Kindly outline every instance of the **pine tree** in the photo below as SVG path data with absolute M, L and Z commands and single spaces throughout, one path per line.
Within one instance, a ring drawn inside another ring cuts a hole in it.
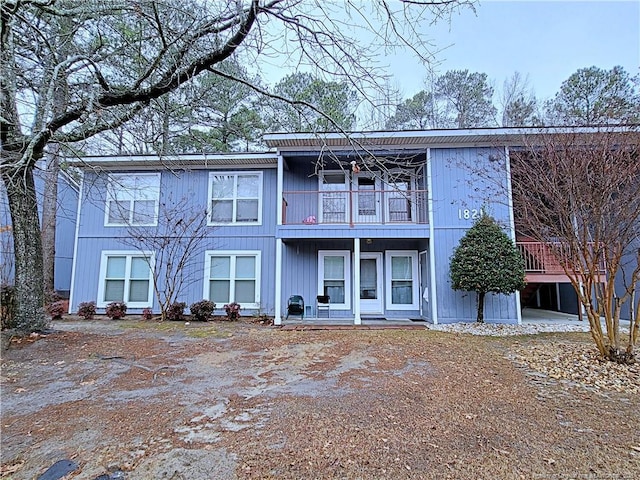
M 493 218 L 485 214 L 470 228 L 460 242 L 451 259 L 450 274 L 453 290 L 475 291 L 477 295 L 477 322 L 484 323 L 484 298 L 487 293 L 510 294 L 525 287 L 524 261 L 514 243 L 500 227 Z

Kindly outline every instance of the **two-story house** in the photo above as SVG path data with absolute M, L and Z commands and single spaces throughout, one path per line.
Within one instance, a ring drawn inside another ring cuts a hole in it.
M 411 319 L 442 323 L 475 320 L 475 295 L 452 290 L 449 280 L 449 259 L 462 236 L 484 209 L 500 222 L 515 241 L 516 237 L 510 194 L 509 151 L 520 146 L 522 131 L 513 129 L 480 129 L 353 133 L 349 137 L 339 134 L 270 134 L 264 139 L 272 151 L 263 153 L 183 155 L 177 157 L 139 156 L 88 157 L 76 165 L 83 170 L 76 235 L 70 311 L 76 311 L 80 302 L 94 300 L 101 309 L 112 301 L 125 301 L 133 314 L 147 307 L 159 311 L 153 292 L 154 277 L 160 282 L 164 276 L 154 274 L 166 268 L 167 258 L 147 248 L 143 239 L 171 223 L 200 210 L 206 217 L 205 231 L 184 268 L 187 279 L 177 299 L 189 304 L 202 299 L 212 299 L 219 308 L 232 301 L 241 303 L 243 314 L 258 312 L 274 315 L 276 324 L 286 321 L 287 301 L 294 294 L 305 298 L 305 317 L 329 317 L 358 324 L 369 319 Z M 517 323 L 521 321 L 520 295 L 487 295 L 485 317 L 490 322 Z M 535 282 L 552 284 L 557 308 L 576 301 L 565 277 L 556 273 L 556 277 L 538 277 Z M 328 296 L 328 310 L 318 308 L 318 296 Z M 525 251 L 534 262 L 538 257 L 530 241 Z M 476 173 L 491 165 L 492 178 Z

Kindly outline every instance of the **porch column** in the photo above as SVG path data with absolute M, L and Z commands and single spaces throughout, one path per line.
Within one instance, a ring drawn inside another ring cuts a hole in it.
M 282 155 L 278 155 L 277 162 L 277 221 L 277 225 L 283 225 L 283 211 L 285 207 L 285 200 L 283 196 L 283 177 L 284 163 Z
M 427 201 L 429 228 L 429 261 L 430 281 L 431 319 L 434 325 L 438 325 L 437 287 L 436 280 L 435 238 L 433 199 L 432 174 L 431 171 L 431 149 L 427 149 Z
M 510 155 L 509 146 L 504 146 L 505 158 L 505 165 L 507 180 L 507 189 L 509 213 L 510 229 L 510 236 L 513 242 L 516 243 L 516 234 L 514 216 L 512 188 L 510 165 Z M 520 291 L 515 291 L 515 303 L 517 323 L 518 325 L 522 325 L 522 312 Z
M 359 325 L 362 323 L 360 306 L 360 257 L 361 253 L 360 246 L 360 238 L 354 238 L 354 251 L 353 274 L 353 300 L 354 304 L 353 308 L 354 314 L 354 324 Z
M 282 239 L 276 237 L 275 266 L 275 286 L 274 290 L 275 294 L 274 311 L 274 325 L 282 325 L 282 310 L 281 312 L 282 297 L 281 293 L 282 289 L 281 283 L 282 279 Z

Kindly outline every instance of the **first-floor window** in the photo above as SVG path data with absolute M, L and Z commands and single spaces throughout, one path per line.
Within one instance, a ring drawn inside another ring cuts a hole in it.
M 102 255 L 98 299 L 98 305 L 103 307 L 112 302 L 125 302 L 129 307 L 140 308 L 152 306 L 153 281 L 152 270 L 154 255 L 150 252 L 105 251 Z
M 418 302 L 418 256 L 416 251 L 388 251 L 386 255 L 387 285 L 387 309 L 416 309 L 419 307 Z
M 347 309 L 350 308 L 350 251 L 326 251 L 319 251 L 319 263 L 318 294 L 330 296 L 330 306 Z
M 235 302 L 246 308 L 258 308 L 260 303 L 260 251 L 236 251 L 232 252 L 220 251 L 207 251 L 205 265 L 205 286 L 204 297 L 216 303 L 218 308 L 222 308 L 224 304 Z

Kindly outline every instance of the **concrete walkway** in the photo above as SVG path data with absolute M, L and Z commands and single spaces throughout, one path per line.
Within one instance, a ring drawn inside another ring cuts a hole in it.
M 581 324 L 587 321 L 586 320 L 580 321 L 578 315 L 552 311 L 532 308 L 525 307 L 522 312 L 522 324 L 529 324 L 545 323 L 554 324 Z
M 362 319 L 362 325 L 353 325 L 353 318 L 306 318 L 302 320 L 298 317 L 292 317 L 283 322 L 282 329 L 290 331 L 295 330 L 357 330 L 398 329 L 421 329 L 428 328 L 429 322 L 425 321 L 413 321 L 409 319 Z M 584 326 L 588 331 L 588 320 L 580 321 L 578 315 L 531 308 L 524 308 L 522 314 L 522 325 L 567 325 Z M 620 320 L 621 326 L 629 328 L 629 321 Z

